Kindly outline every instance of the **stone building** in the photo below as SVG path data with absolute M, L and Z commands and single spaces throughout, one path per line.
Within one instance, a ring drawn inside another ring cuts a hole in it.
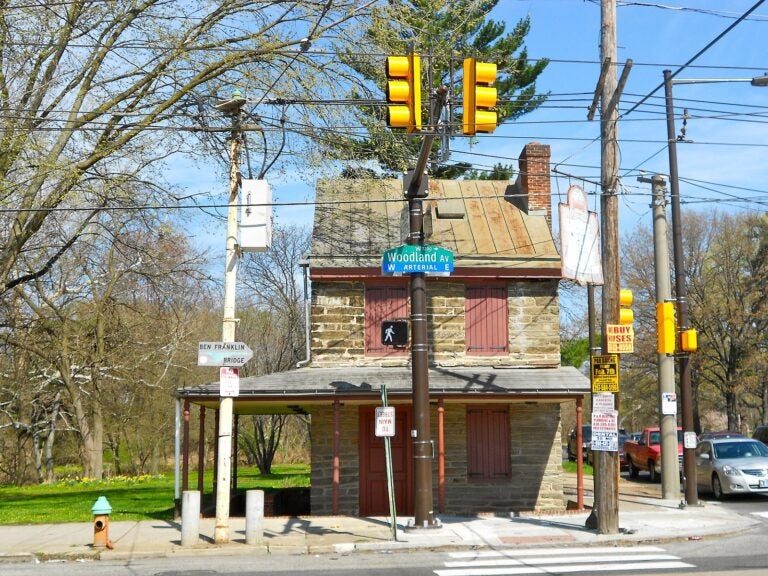
M 427 277 L 427 317 L 430 424 L 434 456 L 432 462 L 435 512 L 447 514 L 503 513 L 538 510 L 564 509 L 560 412 L 562 403 L 579 401 L 589 390 L 589 381 L 573 368 L 560 366 L 559 303 L 560 258 L 553 239 L 548 146 L 532 142 L 522 150 L 516 182 L 430 180 L 424 204 L 426 243 L 452 251 L 454 268 L 450 275 Z M 381 404 L 383 386 L 396 413 L 395 434 L 391 441 L 397 512 L 405 516 L 413 513 L 412 389 L 409 347 L 384 343 L 382 322 L 409 321 L 409 275 L 386 275 L 381 267 L 384 252 L 403 245 L 408 226 L 408 212 L 401 180 L 335 180 L 319 182 L 308 270 L 312 283 L 309 363 L 294 371 L 241 380 L 240 396 L 235 399 L 235 414 L 294 412 L 311 414 L 311 514 L 387 515 L 389 511 L 383 439 L 375 436 L 375 408 Z M 180 398 L 216 409 L 216 384 L 178 392 Z

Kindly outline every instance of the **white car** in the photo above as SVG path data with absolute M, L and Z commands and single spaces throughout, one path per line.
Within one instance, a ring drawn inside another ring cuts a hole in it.
M 696 449 L 696 464 L 697 484 L 700 490 L 711 491 L 718 500 L 729 494 L 745 494 L 749 493 L 768 494 L 768 446 L 758 441 L 747 438 L 712 438 L 700 442 Z

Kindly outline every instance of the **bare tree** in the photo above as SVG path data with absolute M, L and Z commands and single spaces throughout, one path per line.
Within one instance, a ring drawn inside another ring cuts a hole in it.
M 98 0 L 76 0 L 51 4 L 9 0 L 0 9 L 0 151 L 0 200 L 5 208 L 0 227 L 0 294 L 48 273 L 103 208 L 175 204 L 178 198 L 147 172 L 174 152 L 190 148 L 188 135 L 206 127 L 201 124 L 201 110 L 214 102 L 208 97 L 222 87 L 247 85 L 261 98 L 274 98 L 299 90 L 302 97 L 314 89 L 311 83 L 334 73 L 305 51 L 312 40 L 333 34 L 338 41 L 341 25 L 364 12 L 357 1 L 289 2 L 226 0 L 133 0 L 115 3 Z M 141 195 L 115 194 L 107 183 L 134 182 Z M 57 232 L 56 213 L 67 211 L 66 225 Z

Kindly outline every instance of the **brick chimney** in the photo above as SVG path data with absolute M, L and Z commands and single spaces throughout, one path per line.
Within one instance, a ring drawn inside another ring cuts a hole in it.
M 507 188 L 508 199 L 526 213 L 545 215 L 551 229 L 552 223 L 551 192 L 550 175 L 550 146 L 533 142 L 524 147 L 519 157 L 519 171 L 517 179 L 514 184 Z

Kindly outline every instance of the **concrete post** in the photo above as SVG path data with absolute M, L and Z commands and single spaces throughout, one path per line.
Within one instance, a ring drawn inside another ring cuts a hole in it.
M 658 354 L 659 407 L 661 439 L 661 468 L 662 498 L 667 499 L 677 499 L 680 495 L 680 475 L 678 459 L 677 421 L 677 413 L 668 409 L 669 403 L 664 401 L 664 394 L 675 394 L 674 355 Z M 653 218 L 656 302 L 661 303 L 671 301 L 671 290 L 665 196 L 665 179 L 659 175 L 654 175 L 651 180 L 653 196 Z M 647 183 L 648 179 L 638 177 L 638 181 Z
M 248 490 L 246 493 L 246 521 L 245 538 L 246 544 L 261 544 L 263 540 L 264 516 L 264 492 L 261 490 Z
M 192 546 L 198 544 L 200 531 L 200 491 L 192 490 L 194 491 L 184 491 L 182 498 L 182 518 L 181 541 L 181 546 Z

